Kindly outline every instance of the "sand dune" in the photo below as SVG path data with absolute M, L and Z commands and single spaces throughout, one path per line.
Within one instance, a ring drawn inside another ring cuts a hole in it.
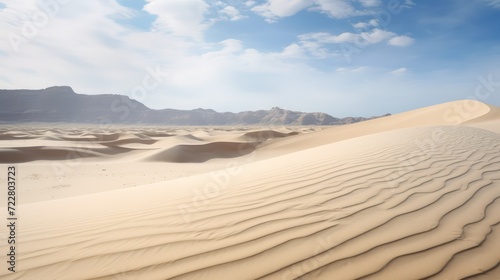
M 0 129 L 0 150 L 0 163 L 12 164 L 23 163 L 22 179 L 29 185 L 19 190 L 24 202 L 33 202 L 74 196 L 137 186 L 149 183 L 158 182 L 225 168 L 229 165 L 237 165 L 255 161 L 255 150 L 259 148 L 262 142 L 303 133 L 310 133 L 324 128 L 317 127 L 269 128 L 261 129 L 257 127 L 145 127 L 123 126 L 104 128 L 92 126 L 59 125 L 52 128 L 46 124 L 20 125 Z M 0 201 L 0 206 L 5 206 L 5 201 Z M 234 159 L 238 162 L 227 162 Z
M 488 106 L 490 107 L 490 111 L 482 116 L 465 122 L 466 125 L 480 128 L 496 132 L 496 133 L 500 133 L 500 125 L 498 125 L 498 119 L 500 119 L 500 108 L 492 106 Z
M 174 168 L 200 168 L 189 177 L 163 179 L 129 188 L 75 195 L 55 200 L 41 200 L 21 204 L 18 262 L 18 272 L 12 274 L 0 269 L 0 279 L 405 279 L 500 279 L 500 136 L 496 130 L 500 125 L 499 109 L 473 101 L 461 101 L 431 107 L 364 123 L 315 131 L 308 128 L 294 128 L 298 134 L 283 128 L 277 129 L 234 130 L 166 131 L 158 136 L 145 133 L 154 143 L 140 142 L 132 143 L 136 149 L 115 156 L 131 166 L 148 165 L 149 173 Z M 120 148 L 120 141 L 139 131 L 123 132 L 109 148 Z M 103 156 L 85 158 L 83 166 L 95 165 Z M 113 173 L 118 161 L 110 159 L 106 166 Z M 197 138 L 186 144 L 180 144 L 187 133 Z M 16 146 L 16 140 L 5 140 L 0 147 Z M 252 147 L 246 154 L 241 152 L 241 144 Z M 28 169 L 31 163 L 18 164 L 19 170 Z M 456 111 L 460 107 L 474 110 Z M 259 132 L 273 137 L 260 137 Z
M 242 139 L 243 138 L 262 141 L 264 140 L 276 138 L 281 138 L 289 136 L 297 135 L 299 133 L 297 132 L 291 132 L 287 133 L 271 130 L 258 130 L 260 131 L 256 131 L 248 132 L 242 135 Z
M 213 142 L 211 143 L 196 145 L 179 145 L 163 150 L 156 152 L 152 155 L 148 156 L 143 160 L 147 161 L 170 162 L 184 163 L 187 162 L 199 162 L 197 163 L 205 162 L 211 159 L 218 158 L 233 158 L 240 157 L 255 151 L 255 148 L 260 144 L 257 142 Z
M 405 128 L 415 127 L 445 125 L 456 125 L 465 123 L 487 116 L 493 107 L 477 101 L 471 100 L 463 100 L 436 105 L 403 113 L 350 125 L 340 126 L 313 134 L 286 139 L 272 143 L 268 149 L 274 153 L 280 152 L 284 154 L 298 150 L 301 150 L 335 142 L 375 133 Z
M 60 147 L 56 148 L 50 147 L 36 146 L 34 147 L 10 148 L 4 149 L 0 148 L 0 163 L 18 163 L 31 162 L 39 160 L 66 160 L 73 154 L 76 156 L 83 158 L 90 157 L 102 157 L 110 154 L 115 155 L 129 151 L 125 148 L 107 148 L 89 149 L 69 148 Z
M 0 141 L 3 140 L 19 140 L 32 139 L 36 139 L 37 137 L 38 136 L 27 134 L 28 133 L 14 131 L 4 130 L 5 131 L 0 131 Z

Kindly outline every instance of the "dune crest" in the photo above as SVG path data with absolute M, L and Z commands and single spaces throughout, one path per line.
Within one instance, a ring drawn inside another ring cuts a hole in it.
M 283 154 L 291 152 L 315 147 L 339 141 L 348 140 L 353 138 L 381 132 L 407 128 L 427 126 L 450 125 L 458 125 L 473 121 L 487 115 L 493 107 L 478 101 L 472 100 L 460 100 L 436 105 L 389 116 L 382 118 L 344 126 L 339 126 L 328 129 L 312 134 L 307 134 L 273 143 L 265 148 L 271 151 L 282 151 Z

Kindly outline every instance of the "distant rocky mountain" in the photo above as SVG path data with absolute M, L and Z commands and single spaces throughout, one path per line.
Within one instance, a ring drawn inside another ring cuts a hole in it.
M 65 86 L 58 86 L 39 90 L 0 90 L 0 122 L 51 122 L 139 124 L 182 125 L 341 125 L 363 121 L 368 119 L 359 117 L 336 118 L 324 113 L 307 113 L 287 110 L 275 107 L 270 110 L 247 111 L 238 113 L 232 113 L 228 112 L 220 113 L 210 109 L 179 110 L 173 109 L 154 110 L 147 107 L 141 103 L 126 96 L 113 94 L 89 95 L 75 93 L 71 87 Z

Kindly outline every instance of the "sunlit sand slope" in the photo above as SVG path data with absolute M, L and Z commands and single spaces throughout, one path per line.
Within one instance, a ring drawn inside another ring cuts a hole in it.
M 257 279 L 422 279 L 461 279 L 469 277 L 481 279 L 500 279 L 500 136 L 487 130 L 463 126 L 436 126 L 394 130 L 337 142 L 213 173 L 128 189 L 24 205 L 19 211 L 19 266 L 16 275 L 1 270 L 0 279 Z M 0 260 L 5 264 L 5 255 Z
M 405 128 L 444 125 L 457 125 L 472 122 L 481 122 L 486 119 L 496 121 L 500 119 L 500 114 L 496 115 L 491 111 L 500 111 L 498 108 L 473 100 L 460 100 L 422 108 L 390 116 L 344 126 L 339 126 L 328 129 L 312 134 L 306 134 L 284 139 L 280 141 L 271 142 L 268 147 L 264 147 L 262 155 L 266 154 L 268 149 L 271 153 L 287 153 L 291 151 L 301 150 L 361 136 L 387 131 L 395 130 Z

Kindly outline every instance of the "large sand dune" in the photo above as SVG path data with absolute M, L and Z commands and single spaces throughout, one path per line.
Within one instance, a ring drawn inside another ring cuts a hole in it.
M 368 279 L 500 279 L 500 109 L 473 101 L 457 101 L 353 125 L 323 129 L 302 127 L 290 128 L 117 128 L 113 131 L 89 128 L 25 129 L 7 129 L 0 134 L 0 156 L 3 162 L 18 162 L 20 194 L 17 273 L 0 270 L 0 279 Z M 62 151 L 85 151 L 83 158 L 61 160 L 58 153 Z M 57 173 L 53 163 L 65 163 L 66 173 Z M 30 188 L 36 174 L 43 185 Z M 93 141 L 81 141 L 80 137 L 87 137 Z M 6 262 L 3 252 L 0 262 Z M 3 243 L 0 251 L 7 250 Z

